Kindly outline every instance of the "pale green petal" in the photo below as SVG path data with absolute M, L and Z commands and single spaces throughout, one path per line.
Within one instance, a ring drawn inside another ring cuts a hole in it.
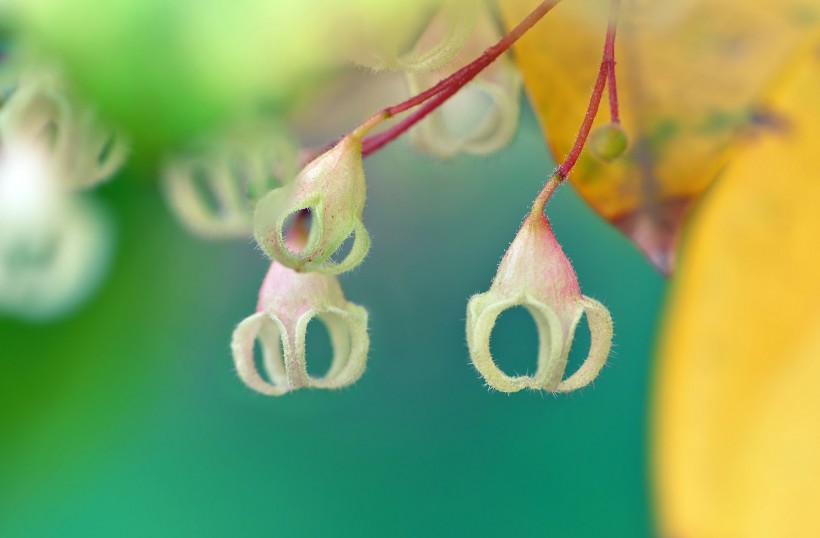
M 610 351 L 613 334 L 613 324 L 611 316 L 607 308 L 594 299 L 585 296 L 580 300 L 587 318 L 591 335 L 591 344 L 588 357 L 576 372 L 563 381 L 554 389 L 558 392 L 569 392 L 584 387 L 593 381 L 606 363 Z
M 566 362 L 566 354 L 560 320 L 549 306 L 525 296 L 507 298 L 489 292 L 473 296 L 468 304 L 467 325 L 467 338 L 472 360 L 476 368 L 490 387 L 503 392 L 516 392 L 526 388 L 552 390 L 562 378 Z M 508 376 L 497 365 L 493 359 L 490 349 L 491 334 L 497 319 L 503 311 L 518 305 L 524 305 L 532 315 L 538 329 L 539 339 L 538 359 L 536 371 L 532 376 Z
M 292 386 L 287 375 L 283 355 L 289 355 L 291 351 L 287 338 L 283 337 L 286 333 L 284 326 L 274 317 L 270 316 L 265 312 L 257 312 L 244 320 L 236 327 L 232 338 L 231 347 L 236 368 L 239 376 L 246 385 L 252 389 L 265 395 L 278 396 L 282 395 L 297 387 Z M 254 346 L 258 339 L 263 355 L 263 363 L 270 381 L 265 381 L 257 370 L 254 358 Z
M 233 175 L 233 171 L 226 160 L 215 156 L 208 159 L 179 159 L 167 164 L 162 175 L 162 184 L 166 198 L 175 214 L 188 229 L 197 234 L 209 238 L 229 238 L 250 236 L 252 229 L 252 212 L 249 201 L 241 190 L 241 183 Z M 217 204 L 216 208 L 203 197 L 202 189 L 207 189 Z
M 320 377 L 311 377 L 305 369 L 303 373 L 305 377 L 307 386 L 319 388 L 334 389 L 345 387 L 358 381 L 365 369 L 369 343 L 367 328 L 368 315 L 366 310 L 358 305 L 349 304 L 344 308 L 330 307 L 316 313 L 315 317 L 326 326 L 330 337 L 333 350 L 333 358 L 328 372 Z M 301 329 L 297 331 L 297 345 L 304 345 L 304 333 Z

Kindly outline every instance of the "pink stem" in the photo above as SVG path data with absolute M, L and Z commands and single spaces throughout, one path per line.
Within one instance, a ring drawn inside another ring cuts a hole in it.
M 564 161 L 557 167 L 555 174 L 563 181 L 574 167 L 584 147 L 600 104 L 608 75 L 612 71 L 614 80 L 614 44 L 617 25 L 620 0 L 611 0 L 610 15 L 602 59 L 587 110 L 573 146 Z
M 571 149 L 564 161 L 558 165 L 555 171 L 545 184 L 535 201 L 533 207 L 533 214 L 543 214 L 546 203 L 559 184 L 563 182 L 574 167 L 584 147 L 602 99 L 604 89 L 608 79 L 613 81 L 610 91 L 611 114 L 613 111 L 612 103 L 614 102 L 614 122 L 618 116 L 617 103 L 617 93 L 613 99 L 614 75 L 614 45 L 620 5 L 620 0 L 611 0 L 609 20 L 605 41 L 602 59 L 584 119 Z
M 392 127 L 381 133 L 363 139 L 363 156 L 367 156 L 377 151 L 402 134 L 446 101 L 508 49 L 557 4 L 561 0 L 545 0 L 512 30 L 494 45 L 490 47 L 474 61 L 458 70 L 429 89 L 401 103 L 383 110 L 386 118 L 405 111 L 420 104 L 425 103 L 420 109 Z
M 616 36 L 618 9 L 619 5 L 615 5 L 611 14 L 609 24 L 609 28 L 611 28 L 611 37 L 610 52 L 611 58 L 607 73 L 607 85 L 609 93 L 610 117 L 611 122 L 615 124 L 620 124 L 619 106 L 615 66 L 616 64 L 614 46 Z M 616 0 L 616 4 L 620 1 Z

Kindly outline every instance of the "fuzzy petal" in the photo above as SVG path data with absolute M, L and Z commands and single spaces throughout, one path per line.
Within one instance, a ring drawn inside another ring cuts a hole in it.
M 606 363 L 610 351 L 613 334 L 613 324 L 611 316 L 607 308 L 594 299 L 584 296 L 580 302 L 588 319 L 591 335 L 591 343 L 589 355 L 579 369 L 555 387 L 555 392 L 569 392 L 586 386 L 596 378 Z
M 264 312 L 257 312 L 244 320 L 238 325 L 233 334 L 231 347 L 238 375 L 246 385 L 256 391 L 266 395 L 277 396 L 285 394 L 294 388 L 290 385 L 286 372 L 282 349 L 288 355 L 290 351 L 287 339 L 281 337 L 285 332 L 283 325 L 275 318 Z M 266 381 L 257 370 L 254 358 L 254 345 L 258 339 L 263 355 L 263 363 L 270 381 Z
M 563 340 L 561 323 L 553 310 L 547 305 L 524 295 L 519 297 L 507 298 L 499 297 L 492 292 L 473 296 L 468 304 L 467 325 L 467 337 L 473 363 L 488 385 L 502 392 L 516 392 L 526 388 L 552 390 L 561 380 L 566 363 L 567 352 Z M 525 306 L 532 316 L 538 329 L 539 341 L 538 359 L 536 371 L 532 376 L 508 376 L 497 365 L 493 359 L 490 349 L 491 333 L 500 314 L 506 310 L 519 305 Z

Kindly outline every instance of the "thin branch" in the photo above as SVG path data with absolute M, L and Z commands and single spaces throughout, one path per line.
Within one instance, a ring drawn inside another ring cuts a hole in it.
M 538 6 L 512 30 L 494 45 L 490 47 L 474 61 L 458 70 L 429 89 L 403 102 L 383 110 L 380 114 L 384 117 L 391 117 L 423 103 L 420 109 L 384 132 L 366 138 L 363 142 L 363 156 L 371 155 L 402 134 L 441 105 L 507 50 L 522 36 L 551 10 L 561 0 L 545 0 Z
M 574 167 L 584 147 L 600 104 L 609 72 L 614 72 L 614 45 L 619 12 L 620 0 L 612 0 L 610 6 L 610 14 L 604 47 L 603 55 L 596 80 L 593 89 L 585 116 L 572 148 L 563 162 L 557 167 L 555 174 L 563 181 Z
M 612 103 L 615 102 L 614 113 L 616 119 L 618 117 L 617 104 L 617 94 L 614 90 L 615 68 L 614 46 L 620 8 L 620 0 L 611 0 L 609 19 L 602 58 L 584 119 L 572 147 L 563 162 L 559 164 L 540 192 L 533 205 L 533 211 L 543 212 L 547 201 L 556 187 L 566 179 L 574 167 L 583 150 L 599 107 L 607 81 L 610 77 L 613 82 L 610 88 L 611 115 L 613 111 Z

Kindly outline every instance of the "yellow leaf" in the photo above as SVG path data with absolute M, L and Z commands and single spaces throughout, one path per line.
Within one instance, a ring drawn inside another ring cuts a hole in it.
M 616 46 L 617 72 L 622 121 L 631 143 L 626 155 L 608 164 L 585 152 L 571 177 L 574 186 L 593 208 L 629 236 L 662 272 L 671 272 L 679 228 L 685 212 L 724 166 L 737 133 L 755 119 L 754 105 L 769 90 L 784 60 L 790 56 L 820 14 L 817 0 L 624 0 Z M 562 159 L 571 147 L 584 114 L 601 59 L 609 0 L 564 0 L 517 43 L 514 50 L 525 79 L 525 85 L 557 161 Z M 503 0 L 498 3 L 507 27 L 517 24 L 539 0 Z M 608 101 L 603 99 L 596 126 L 609 122 Z
M 780 119 L 781 131 L 759 136 L 743 149 L 699 206 L 684 239 L 679 272 L 669 306 L 656 381 L 654 428 L 655 474 L 663 536 L 691 538 L 820 537 L 820 273 L 820 41 L 793 66 L 792 74 L 774 94 L 770 113 Z

